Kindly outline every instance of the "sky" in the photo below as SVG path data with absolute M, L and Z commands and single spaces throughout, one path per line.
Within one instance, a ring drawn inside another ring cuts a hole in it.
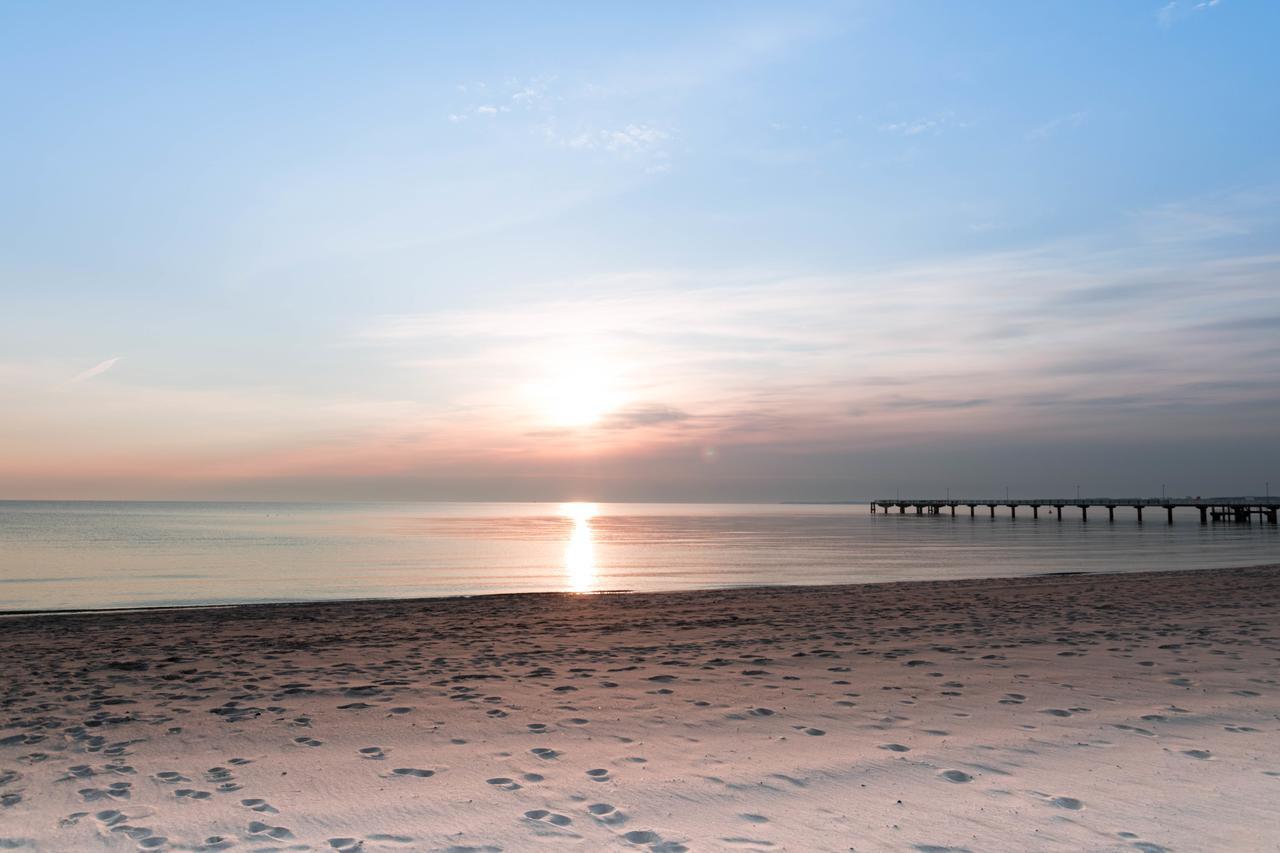
M 1280 3 L 1235 0 L 867 3 L 6 3 L 0 12 L 0 499 L 854 500 L 889 495 L 1052 495 L 1261 494 L 1280 485 Z

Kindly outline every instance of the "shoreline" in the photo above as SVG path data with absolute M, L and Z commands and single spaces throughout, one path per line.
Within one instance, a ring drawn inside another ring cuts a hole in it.
M 809 590 L 844 590 L 869 587 L 928 584 L 958 584 L 989 581 L 1010 581 L 1039 578 L 1181 575 L 1191 573 L 1280 569 L 1280 563 L 1269 562 L 1242 566 L 1217 566 L 1191 569 L 1128 571 L 1057 571 L 1023 575 L 882 581 L 858 583 L 808 584 L 749 584 L 673 590 L 641 590 L 619 589 L 582 592 L 547 590 L 523 592 L 501 592 L 434 596 L 343 598 L 285 601 L 266 601 L 43 610 L 39 609 L 0 611 L 0 624 L 9 619 L 41 618 L 119 614 L 144 614 L 174 611 L 204 611 L 252 608 L 290 608 L 329 605 L 396 603 L 416 603 L 514 599 L 543 596 L 568 597 L 647 597 L 684 596 L 727 591 Z

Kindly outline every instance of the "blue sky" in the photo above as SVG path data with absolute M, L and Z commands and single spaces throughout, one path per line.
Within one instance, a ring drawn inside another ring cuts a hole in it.
M 552 4 L 459 4 L 455 9 L 415 3 L 11 4 L 0 10 L 3 191 L 0 195 L 0 406 L 0 493 L 8 497 L 449 497 L 731 499 L 865 496 L 896 487 L 993 492 L 1012 478 L 1028 491 L 1064 493 L 1082 478 L 1099 489 L 1149 491 L 1168 478 L 1194 492 L 1253 492 L 1277 465 L 1280 172 L 1274 3 L 1147 3 Z

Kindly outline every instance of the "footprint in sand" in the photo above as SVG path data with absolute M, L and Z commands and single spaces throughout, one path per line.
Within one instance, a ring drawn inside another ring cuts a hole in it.
M 953 783 L 967 783 L 971 781 L 973 777 L 965 772 L 957 770 L 944 770 L 939 775 L 946 780 Z
M 1207 750 L 1191 749 L 1193 750 L 1184 750 L 1183 754 L 1199 760 L 1206 760 L 1211 758 L 1211 752 Z
M 645 830 L 639 830 L 626 833 L 622 838 L 634 845 L 648 845 L 653 853 L 685 853 L 689 849 L 685 845 L 670 841 L 663 841 L 656 832 Z
M 294 742 L 300 745 L 311 747 L 318 747 L 322 745 L 323 741 L 304 736 L 294 738 Z
M 550 748 L 540 748 L 532 748 L 530 752 L 540 759 L 549 761 L 557 759 L 562 753 Z
M 1083 809 L 1084 805 L 1080 800 L 1070 797 L 1054 797 L 1051 801 L 1053 805 L 1066 809 L 1076 811 Z
M 768 823 L 769 819 L 765 816 L 753 813 L 742 813 L 737 816 L 747 822 L 753 824 L 761 824 Z
M 523 816 L 528 820 L 545 822 L 561 827 L 571 825 L 572 819 L 567 816 L 553 813 L 543 809 L 536 809 L 525 812 Z
M 543 733 L 547 731 L 548 727 L 545 723 L 531 723 L 526 726 L 532 733 Z
M 121 823 L 126 819 L 125 815 L 117 810 L 103 810 L 94 814 L 94 818 L 108 827 L 113 827 Z
M 595 769 L 586 770 L 586 775 L 594 781 L 601 782 L 608 781 L 610 777 L 608 769 L 597 768 Z
M 131 799 L 130 783 L 124 782 L 120 783 L 114 783 L 106 789 L 88 788 L 81 788 L 78 792 L 87 803 L 105 799 Z
M 486 780 L 487 784 L 509 791 L 519 790 L 523 787 L 512 779 L 505 777 L 495 777 Z
M 627 820 L 627 816 L 612 805 L 607 803 L 595 803 L 588 806 L 587 810 L 597 821 L 612 826 L 622 824 Z
M 386 757 L 386 752 L 380 747 L 372 746 L 359 749 L 358 751 L 361 757 L 370 760 L 384 760 Z
M 884 750 L 901 753 L 910 751 L 910 748 L 904 745 L 895 743 L 890 743 L 888 744 L 882 744 L 878 747 Z
M 277 841 L 290 839 L 294 837 L 292 832 L 288 828 L 281 826 L 272 826 L 259 821 L 252 821 L 248 827 L 248 833 L 252 836 L 258 836 L 267 837 Z
M 179 773 L 172 771 L 160 771 L 154 775 L 154 778 L 166 784 L 175 784 L 179 782 L 186 782 L 191 780 Z
M 392 771 L 395 775 L 412 777 L 417 778 L 428 778 L 435 775 L 435 771 L 423 769 L 411 768 L 397 768 Z
M 752 708 L 747 712 L 754 716 L 765 717 L 774 715 L 776 712 L 771 709 L 763 707 L 758 708 Z
M 197 800 L 204 800 L 208 799 L 213 795 L 209 792 L 186 788 L 176 789 L 174 793 L 176 798 L 187 798 Z
M 1043 710 L 1042 713 L 1058 717 L 1069 717 L 1073 715 L 1069 710 L 1052 708 Z
M 258 798 L 250 798 L 240 800 L 242 805 L 256 812 L 267 814 L 277 814 L 279 810 L 272 806 L 265 800 Z

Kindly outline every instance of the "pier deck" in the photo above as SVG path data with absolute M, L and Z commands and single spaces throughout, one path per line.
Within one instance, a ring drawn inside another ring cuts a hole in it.
M 953 498 L 939 499 L 876 499 L 870 503 L 872 513 L 888 513 L 894 508 L 904 515 L 910 507 L 918 515 L 941 515 L 946 508 L 954 517 L 958 507 L 967 507 L 973 517 L 978 507 L 986 507 L 994 518 L 998 508 L 1009 508 L 1010 516 L 1016 518 L 1018 508 L 1030 508 L 1033 518 L 1038 518 L 1040 509 L 1045 508 L 1056 511 L 1058 521 L 1062 519 L 1062 510 L 1068 507 L 1080 509 L 1082 521 L 1088 521 L 1088 510 L 1092 508 L 1106 508 L 1109 521 L 1114 521 L 1116 508 L 1131 508 L 1135 510 L 1138 522 L 1143 522 L 1143 509 L 1165 509 L 1169 525 L 1173 523 L 1175 509 L 1194 508 L 1199 511 L 1200 523 L 1224 521 L 1249 524 L 1255 516 L 1275 526 L 1280 512 L 1280 497 L 1255 497 L 1172 498 L 1121 498 L 1099 497 L 1090 498 L 986 499 Z

